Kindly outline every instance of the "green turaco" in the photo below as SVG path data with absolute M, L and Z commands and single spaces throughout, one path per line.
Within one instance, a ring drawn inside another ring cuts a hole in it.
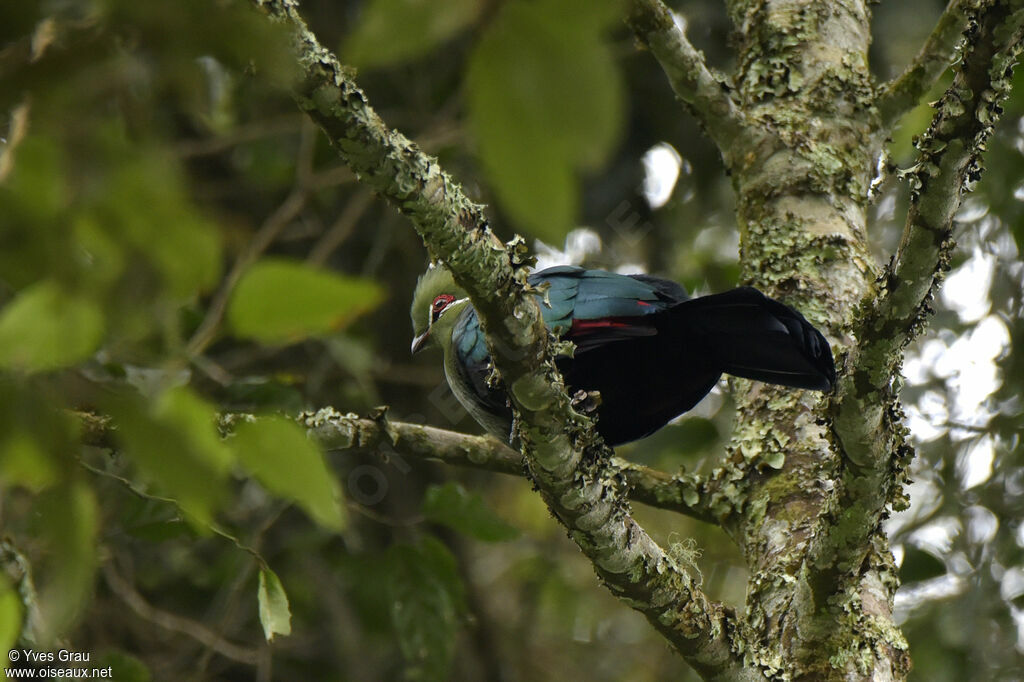
M 692 299 L 680 284 L 647 275 L 626 275 L 562 265 L 531 274 L 529 280 L 532 285 L 548 284 L 545 297 L 537 296 L 545 323 L 555 336 L 575 343 L 575 354 L 556 361 L 571 391 L 600 392 L 596 429 L 613 446 L 649 435 L 692 407 L 711 390 L 723 373 L 791 387 L 823 391 L 831 390 L 836 376 L 829 343 L 800 313 L 748 286 Z M 505 440 L 509 439 L 512 415 L 503 390 L 488 384 L 490 358 L 477 315 L 467 296 L 444 267 L 432 267 L 418 280 L 411 311 L 415 337 L 411 345 L 414 353 L 433 342 L 443 348 L 445 375 L 457 399 L 487 431 Z

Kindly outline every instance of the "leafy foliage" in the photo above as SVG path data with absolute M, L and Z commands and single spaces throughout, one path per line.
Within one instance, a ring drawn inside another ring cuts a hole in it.
M 201 525 L 211 523 L 215 509 L 226 499 L 228 478 L 233 460 L 232 452 L 220 439 L 216 430 L 214 407 L 183 387 L 167 390 L 152 402 L 128 401 L 114 405 L 111 411 L 120 426 L 117 436 L 125 453 L 129 455 L 143 473 L 165 492 L 173 497 L 187 515 Z
M 102 312 L 94 301 L 63 290 L 54 281 L 41 281 L 23 290 L 4 308 L 0 324 L 0 366 L 10 369 L 43 371 L 75 364 L 89 357 L 96 348 L 103 334 Z
M 389 417 L 466 430 L 475 428 L 446 391 L 436 356 L 409 361 L 407 296 L 425 263 L 421 245 L 401 218 L 364 195 L 283 93 L 296 72 L 286 36 L 241 0 L 0 2 L 0 504 L 5 536 L 33 572 L 19 583 L 5 545 L 0 580 L 0 645 L 59 637 L 114 668 L 117 679 L 499 679 L 695 679 L 643 621 L 608 598 L 526 482 L 403 460 L 383 446 L 361 454 L 320 452 L 286 417 L 323 404 L 363 413 L 388 403 Z M 516 229 L 549 242 L 555 257 L 594 266 L 646 268 L 702 291 L 726 289 L 738 279 L 729 177 L 691 119 L 681 114 L 658 66 L 620 29 L 621 3 L 568 0 L 517 2 L 368 0 L 302 5 L 311 26 L 362 71 L 359 78 L 383 116 L 429 151 L 489 208 L 495 231 L 508 239 Z M 921 680 L 1010 680 L 1022 666 L 1015 633 L 1024 578 L 1021 542 L 1024 320 L 1021 307 L 1024 159 L 1019 131 L 1009 124 L 992 141 L 984 178 L 956 228 L 961 246 L 946 291 L 966 288 L 958 273 L 990 272 L 974 309 L 942 296 L 930 330 L 908 362 L 906 395 L 918 452 L 910 512 L 889 523 L 907 581 L 898 603 Z M 693 416 L 618 454 L 661 467 L 703 471 L 715 466 L 730 419 L 728 395 L 716 394 Z M 636 515 L 660 542 L 690 536 L 706 549 L 699 563 L 709 595 L 742 604 L 746 567 L 721 530 L 640 507 Z M 913 54 L 942 2 L 877 4 L 874 68 L 897 73 Z M 731 25 L 720 3 L 689 0 L 677 8 L 693 19 L 687 33 L 714 65 L 726 66 Z M 869 213 L 879 256 L 898 241 L 907 188 L 884 181 Z M 656 207 L 643 191 L 645 153 L 667 142 L 681 158 L 666 201 Z M 926 106 L 906 117 L 891 145 L 896 164 L 930 117 Z M 93 438 L 87 413 L 112 415 L 119 428 Z M 233 410 L 278 415 L 224 425 Z M 989 376 L 988 392 L 971 393 L 968 377 Z M 1006 118 L 1024 114 L 1019 86 Z M 109 578 L 115 570 L 133 592 Z
M 17 593 L 11 586 L 5 578 L 0 584 L 0 644 L 6 651 L 15 647 L 20 633 L 23 616 L 23 607 L 21 599 Z M 0 670 L 8 668 L 8 661 L 6 658 L 0 662 Z
M 435 539 L 424 536 L 417 545 L 395 545 L 389 552 L 389 600 L 391 604 L 391 620 L 399 639 L 402 652 L 408 663 L 407 674 L 410 679 L 431 680 L 446 680 L 454 652 L 454 641 L 459 616 L 465 609 L 461 583 L 453 557 L 443 545 Z
M 574 224 L 579 212 L 579 171 L 594 169 L 606 160 L 620 134 L 623 112 L 621 76 L 602 35 L 617 16 L 614 2 L 601 2 L 597 8 L 584 8 L 559 0 L 539 0 L 535 2 L 506 4 L 481 38 L 469 60 L 466 77 L 468 121 L 477 142 L 483 165 L 500 203 L 516 223 L 537 236 L 552 241 L 564 236 Z
M 357 27 L 345 42 L 341 55 L 345 61 L 359 67 L 377 67 L 395 64 L 419 57 L 432 51 L 474 22 L 484 7 L 482 0 L 453 0 L 443 3 L 434 3 L 423 0 L 372 0 L 363 6 Z M 402 17 L 402 21 L 396 22 L 394 17 Z
M 291 616 L 287 596 L 279 579 L 275 573 L 268 569 L 262 569 L 259 574 L 258 602 L 260 621 L 263 627 L 266 639 L 271 642 L 276 635 L 291 635 Z
M 284 260 L 266 258 L 255 264 L 243 275 L 236 288 L 228 312 L 228 318 L 236 334 L 267 343 L 276 343 L 296 340 L 338 329 L 354 317 L 376 306 L 382 298 L 382 291 L 373 282 L 339 275 Z
M 48 550 L 49 561 L 42 565 L 44 581 L 41 587 L 39 607 L 42 616 L 41 637 L 47 642 L 81 616 L 91 590 L 94 569 L 98 559 L 97 537 L 100 523 L 97 500 L 94 491 L 83 481 L 76 478 L 49 489 L 38 497 L 39 515 L 35 521 L 36 529 Z
M 493 513 L 479 494 L 470 494 L 461 486 L 450 481 L 442 486 L 431 486 L 426 492 L 423 506 L 424 514 L 429 520 L 446 525 L 464 534 L 485 542 L 500 542 L 514 539 L 519 535 L 518 531 Z
M 229 443 L 237 458 L 267 489 L 284 498 L 293 500 L 305 509 L 310 517 L 328 529 L 340 530 L 345 522 L 340 503 L 341 494 L 331 473 L 325 465 L 322 454 L 294 422 L 278 418 L 240 424 Z

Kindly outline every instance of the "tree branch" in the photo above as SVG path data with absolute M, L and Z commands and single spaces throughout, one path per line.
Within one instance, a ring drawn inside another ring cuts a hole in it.
M 955 48 L 968 22 L 968 13 L 979 5 L 978 0 L 950 0 L 933 30 L 911 63 L 902 74 L 883 86 L 877 102 L 883 130 L 888 130 L 905 114 L 917 105 L 951 63 Z
M 525 247 L 520 239 L 506 249 L 490 230 L 481 207 L 470 200 L 437 163 L 401 134 L 387 128 L 368 103 L 364 94 L 330 52 L 321 46 L 300 18 L 295 0 L 252 0 L 257 6 L 293 31 L 296 52 L 304 76 L 292 93 L 300 106 L 318 123 L 360 180 L 374 189 L 412 221 L 433 259 L 442 261 L 470 296 L 482 323 L 491 353 L 518 417 L 515 429 L 532 476 L 552 512 L 559 518 L 611 591 L 647 617 L 701 675 L 739 680 L 762 678 L 760 670 L 742 659 L 735 614 L 708 599 L 678 562 L 655 543 L 630 515 L 621 475 L 610 465 L 610 451 L 595 433 L 591 421 L 573 411 L 549 346 L 548 335 L 534 297 L 526 294 Z
M 911 187 L 911 203 L 899 250 L 883 276 L 879 297 L 864 303 L 864 312 L 855 334 L 860 343 L 845 362 L 851 370 L 844 376 L 830 407 L 834 440 L 844 456 L 845 466 L 828 519 L 812 546 L 808 561 L 819 572 L 816 582 L 823 598 L 835 588 L 835 579 L 844 571 L 855 570 L 861 565 L 871 536 L 876 533 L 887 504 L 904 505 L 901 489 L 911 450 L 905 443 L 906 428 L 891 377 L 898 375 L 905 347 L 924 329 L 930 309 L 928 305 L 948 268 L 954 246 L 953 221 L 963 193 L 981 174 L 981 153 L 1002 110 L 1000 105 L 1009 93 L 1012 67 L 1021 51 L 1024 28 L 1024 0 L 998 0 L 970 16 L 966 47 L 952 84 L 941 99 L 929 130 L 918 140 L 919 160 L 906 174 Z
M 476 436 L 419 424 L 391 421 L 379 416 L 362 416 L 352 413 L 343 414 L 330 407 L 300 415 L 298 419 L 307 428 L 307 434 L 328 450 L 347 450 L 437 461 L 450 465 L 523 477 L 528 473 L 522 454 L 490 436 Z M 675 512 L 714 525 L 730 510 L 726 502 L 717 498 L 720 481 L 707 481 L 694 474 L 672 474 L 615 457 L 611 460 L 625 479 L 629 498 L 646 505 Z M 88 412 L 72 412 L 80 423 L 82 444 L 111 449 L 116 447 L 111 433 L 115 427 L 109 418 Z M 230 432 L 237 421 L 250 419 L 253 415 L 232 413 L 221 417 L 222 432 Z M 118 478 L 131 488 L 130 481 Z M 235 541 L 243 549 L 249 549 Z
M 0 575 L 8 580 L 17 590 L 23 610 L 20 621 L 17 625 L 19 630 L 16 641 L 18 645 L 36 646 L 41 639 L 40 633 L 44 632 L 44 624 L 34 583 L 31 564 L 9 537 L 3 536 L 0 540 Z
M 694 115 L 723 152 L 730 148 L 734 140 L 744 127 L 743 114 L 729 93 L 729 86 L 709 70 L 702 55 L 687 39 L 682 29 L 676 22 L 670 9 L 659 0 L 630 0 L 626 22 L 640 43 L 648 48 L 663 68 L 676 95 L 691 108 Z
M 349 449 L 368 452 L 379 451 L 417 459 L 432 459 L 451 465 L 520 476 L 528 473 L 522 454 L 489 436 L 475 436 L 423 425 L 342 414 L 331 408 L 324 408 L 315 412 L 299 416 L 311 435 L 326 449 Z M 695 519 L 717 525 L 717 518 L 722 512 L 714 503 L 711 486 L 696 475 L 674 475 L 614 457 L 613 463 L 625 479 L 629 499 L 651 506 L 677 512 Z

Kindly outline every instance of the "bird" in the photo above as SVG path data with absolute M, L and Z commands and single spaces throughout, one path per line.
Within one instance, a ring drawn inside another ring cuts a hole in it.
M 562 264 L 529 274 L 527 280 L 534 290 L 545 325 L 556 338 L 574 343 L 574 353 L 555 359 L 571 394 L 598 392 L 596 429 L 611 447 L 643 438 L 692 408 L 715 386 L 723 373 L 789 387 L 827 392 L 835 385 L 836 373 L 830 345 L 823 335 L 796 310 L 747 285 L 713 295 L 693 297 L 678 283 L 646 274 L 623 274 Z M 415 335 L 410 348 L 414 354 L 433 344 L 443 349 L 445 376 L 456 398 L 486 431 L 509 442 L 513 414 L 504 391 L 491 380 L 492 365 L 480 321 L 467 294 L 444 267 L 432 266 L 417 282 L 410 311 Z

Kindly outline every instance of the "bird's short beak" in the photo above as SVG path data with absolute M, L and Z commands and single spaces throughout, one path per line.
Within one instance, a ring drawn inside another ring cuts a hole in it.
M 411 354 L 415 354 L 423 349 L 429 339 L 429 329 L 413 339 L 411 346 Z

